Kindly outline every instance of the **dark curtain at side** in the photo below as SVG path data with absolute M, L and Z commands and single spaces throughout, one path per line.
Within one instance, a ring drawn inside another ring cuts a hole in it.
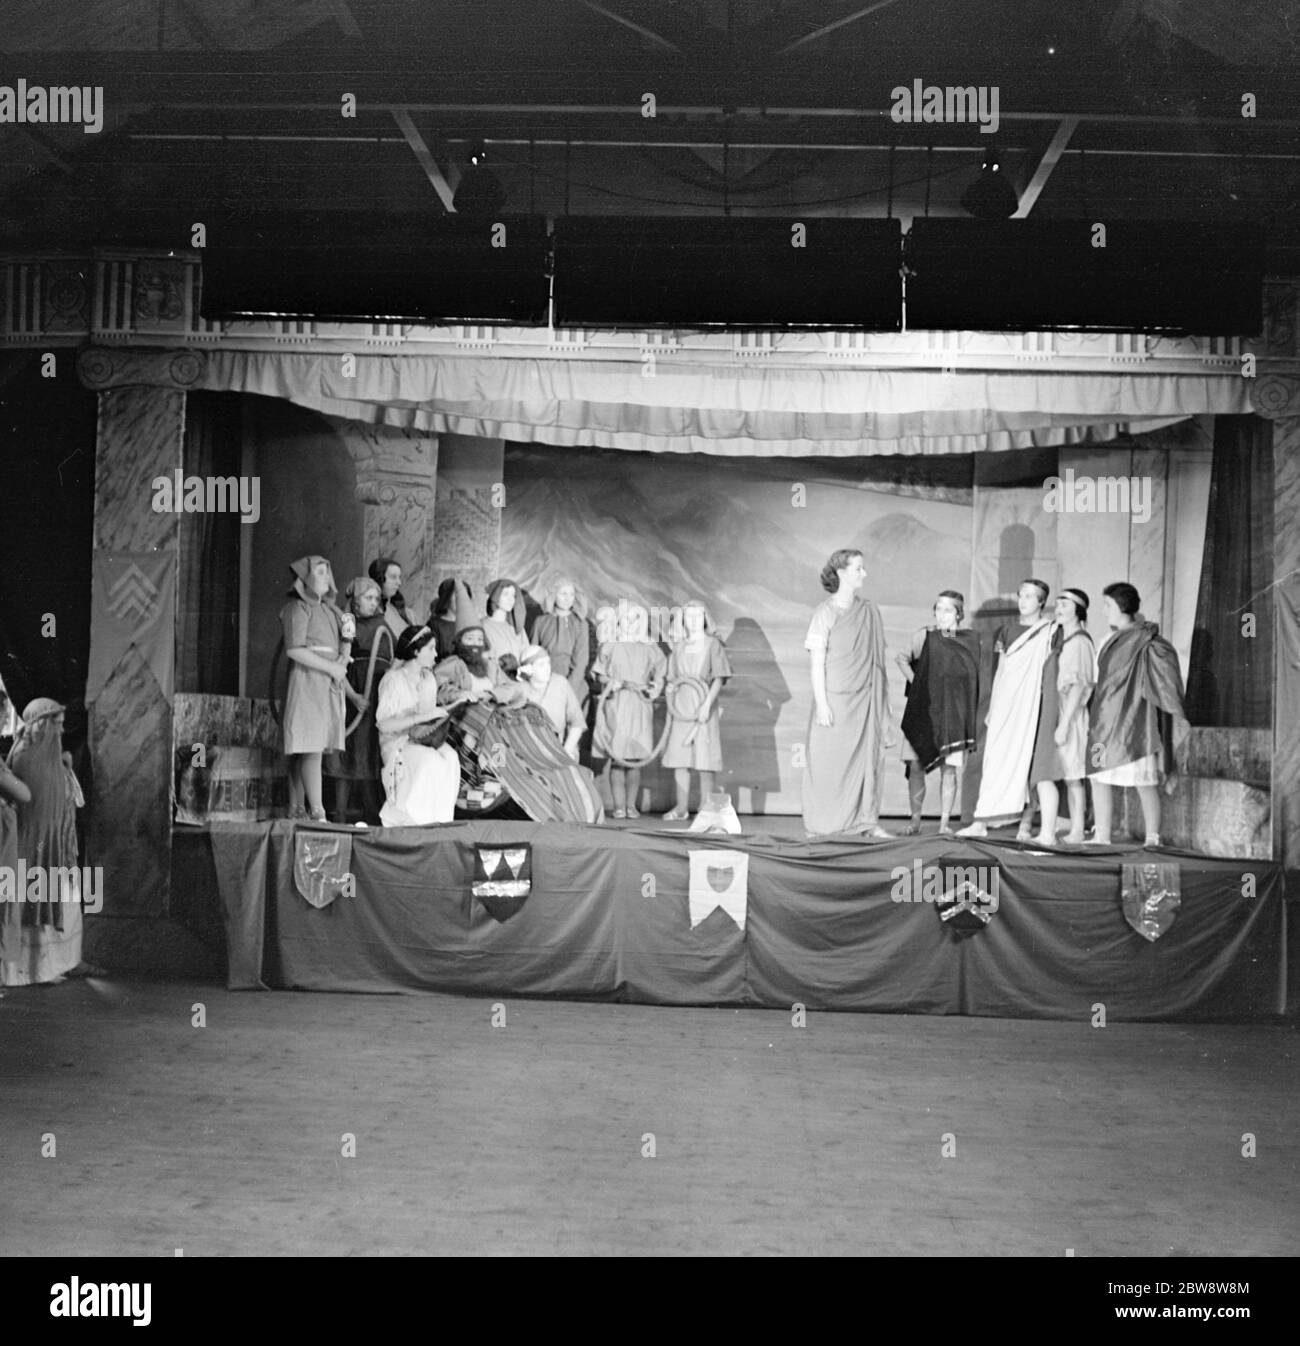
M 257 525 L 243 525 L 237 512 L 181 513 L 180 518 L 180 587 L 178 620 L 177 691 L 238 696 L 240 568 L 241 527 L 246 533 Z M 238 477 L 241 470 L 241 399 L 239 394 L 198 392 L 187 395 L 183 461 L 184 477 Z
M 1192 725 L 1264 728 L 1272 725 L 1273 631 L 1273 515 L 1274 493 L 1272 423 L 1256 416 L 1217 416 L 1216 421 L 1205 547 L 1188 675 L 1187 710 Z M 1253 616 L 1253 635 L 1248 634 L 1248 616 Z
M 54 377 L 42 377 L 43 351 L 25 351 L 0 354 L 0 679 L 19 710 L 35 697 L 50 697 L 67 706 L 64 742 L 82 768 L 87 731 L 84 698 L 89 647 L 97 398 L 76 381 L 73 351 L 55 351 Z

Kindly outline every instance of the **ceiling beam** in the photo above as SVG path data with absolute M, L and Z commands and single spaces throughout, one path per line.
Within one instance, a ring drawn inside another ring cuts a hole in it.
M 73 173 L 72 166 L 48 135 L 42 131 L 34 129 L 29 125 L 17 127 L 18 136 L 33 145 L 39 154 L 46 162 L 65 174 Z
M 405 139 L 425 173 L 447 212 L 454 213 L 454 189 L 447 181 L 419 131 L 415 126 L 409 112 L 399 109 L 394 110 L 392 114 Z
M 78 52 L 75 58 L 79 84 L 104 86 L 105 107 L 128 101 L 177 106 L 236 102 L 338 109 L 342 93 L 354 93 L 359 107 L 413 107 L 424 103 L 465 104 L 566 105 L 583 101 L 639 113 L 647 86 L 655 93 L 660 118 L 668 107 L 791 109 L 810 106 L 863 112 L 890 107 L 892 78 L 848 68 L 846 61 L 818 63 L 812 46 L 761 69 L 737 68 L 725 98 L 720 96 L 718 71 L 698 69 L 675 58 L 661 70 L 648 70 L 644 52 L 634 61 L 625 51 L 601 60 L 597 74 L 572 49 L 551 60 L 496 57 L 482 45 L 439 48 L 421 59 L 421 49 L 368 39 L 361 50 L 335 37 L 328 48 L 293 66 L 284 52 Z M 1119 73 L 1088 66 L 1057 70 L 1050 78 L 1035 64 L 979 68 L 974 63 L 957 70 L 926 67 L 926 83 L 943 86 L 998 85 L 1004 120 L 1012 109 L 1037 108 L 1058 118 L 1079 113 L 1137 113 L 1131 89 Z M 1171 80 L 1163 92 L 1171 109 L 1194 108 L 1196 123 L 1220 117 L 1241 127 L 1242 71 L 1195 71 Z M 1257 95 L 1259 115 L 1248 129 L 1300 114 L 1300 90 L 1293 67 L 1249 70 L 1249 89 Z M 69 56 L 8 52 L 5 66 L 22 72 L 29 86 L 67 84 Z
M 776 55 L 784 55 L 815 41 L 843 27 L 857 22 L 875 12 L 894 4 L 898 0 L 874 0 L 876 2 L 859 9 L 832 22 L 826 24 L 786 45 L 778 51 Z
M 1079 124 L 1079 117 L 1065 117 L 1058 125 L 1032 174 L 1028 183 L 1020 195 L 1020 204 L 1012 218 L 1024 218 L 1028 216 L 1060 159 Z
M 346 0 L 328 0 L 329 6 L 338 25 L 346 37 L 355 39 L 363 37 L 362 32 L 353 15 Z
M 576 0 L 579 4 L 635 32 L 652 43 L 680 55 L 682 50 L 675 44 L 661 35 L 622 15 L 592 0 Z

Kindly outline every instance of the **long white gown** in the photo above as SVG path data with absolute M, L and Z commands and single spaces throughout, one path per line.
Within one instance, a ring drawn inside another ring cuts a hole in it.
M 382 764 L 381 779 L 387 798 L 379 813 L 383 827 L 419 826 L 452 821 L 460 780 L 460 766 L 456 751 L 446 744 L 436 749 L 412 743 L 407 733 L 389 734 L 380 731 L 379 741 Z M 437 683 L 432 672 L 411 661 L 394 667 L 381 679 L 377 711 L 377 722 L 433 710 L 437 704 Z

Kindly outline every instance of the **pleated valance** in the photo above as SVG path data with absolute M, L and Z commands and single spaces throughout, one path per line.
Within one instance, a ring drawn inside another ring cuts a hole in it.
M 704 363 L 682 356 L 659 359 L 650 378 L 637 362 L 572 359 L 310 354 L 211 349 L 202 360 L 192 387 L 280 397 L 329 415 L 414 430 L 549 444 L 658 452 L 777 457 L 946 454 L 1106 442 L 1125 432 L 1151 431 L 1197 413 L 1250 413 L 1248 382 L 1237 374 L 914 371 Z

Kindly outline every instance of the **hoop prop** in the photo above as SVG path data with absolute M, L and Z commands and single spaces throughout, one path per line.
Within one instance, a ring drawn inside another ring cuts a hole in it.
M 370 705 L 380 641 L 381 637 L 389 642 L 390 650 L 390 663 L 395 659 L 395 643 L 391 632 L 386 625 L 378 628 L 371 646 L 364 691 L 366 706 L 358 711 L 345 730 L 345 737 L 350 737 L 359 726 Z M 280 696 L 280 686 L 284 665 L 287 661 L 284 639 L 282 634 L 272 658 L 267 692 L 267 696 L 273 719 L 278 726 L 283 724 L 283 713 Z
M 677 703 L 683 689 L 696 691 L 698 707 L 707 698 L 709 687 L 703 680 L 692 676 L 685 676 L 669 682 L 666 694 L 666 705 L 668 712 L 663 731 L 651 752 L 644 758 L 631 760 L 619 758 L 610 754 L 609 759 L 613 764 L 626 769 L 639 769 L 651 763 L 660 757 L 667 744 L 673 720 L 694 721 L 698 711 L 682 712 Z M 612 693 L 612 688 L 607 686 L 602 692 L 597 705 L 597 717 L 601 714 L 604 703 Z M 645 686 L 624 683 L 619 690 L 643 691 Z M 688 744 L 694 740 L 693 730 L 687 740 Z

